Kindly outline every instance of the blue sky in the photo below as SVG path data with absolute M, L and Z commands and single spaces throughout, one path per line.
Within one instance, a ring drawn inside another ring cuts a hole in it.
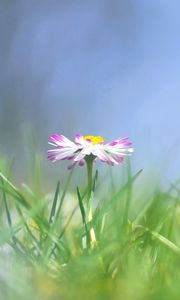
M 61 133 L 71 136 L 77 132 L 85 134 L 101 134 L 109 140 L 120 136 L 130 136 L 134 142 L 136 151 L 134 157 L 135 168 L 156 165 L 162 166 L 164 162 L 169 164 L 166 172 L 168 178 L 177 177 L 180 164 L 179 152 L 180 138 L 180 123 L 179 119 L 180 103 L 180 20 L 179 16 L 180 4 L 178 0 L 171 1 L 145 1 L 141 0 L 103 1 L 37 1 L 20 1 L 16 0 L 7 5 L 5 1 L 1 1 L 0 19 L 1 31 L 1 37 L 0 62 L 2 71 L 0 75 L 1 98 L 0 129 L 4 134 L 4 148 L 17 150 L 14 144 L 19 142 L 14 138 L 14 132 L 19 133 L 26 122 L 34 127 L 40 140 L 40 146 L 41 150 L 45 149 L 48 135 L 53 132 Z M 14 124 L 7 126 L 6 113 L 15 118 Z M 18 107 L 17 118 L 14 117 L 14 110 Z

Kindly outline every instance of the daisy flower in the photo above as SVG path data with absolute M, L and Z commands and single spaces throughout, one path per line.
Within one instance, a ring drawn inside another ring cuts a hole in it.
M 48 150 L 48 159 L 54 162 L 61 160 L 72 160 L 73 162 L 68 168 L 70 169 L 77 165 L 82 166 L 86 163 L 87 167 L 87 191 L 86 198 L 87 198 L 85 203 L 86 207 L 86 221 L 91 222 L 93 218 L 92 207 L 93 177 L 93 163 L 97 158 L 102 162 L 106 163 L 111 166 L 117 165 L 123 162 L 124 158 L 132 154 L 133 150 L 131 141 L 127 138 L 120 138 L 105 144 L 103 137 L 99 136 L 83 136 L 76 133 L 74 141 L 69 140 L 69 139 L 62 135 L 55 134 L 50 136 L 49 140 L 49 144 L 55 148 Z M 94 248 L 97 244 L 96 236 L 94 228 L 91 225 L 88 231 L 86 227 L 86 233 L 85 248 L 89 246 L 89 241 L 91 247 Z
M 83 136 L 76 133 L 74 141 L 69 140 L 69 139 L 62 135 L 55 134 L 50 136 L 49 140 L 49 144 L 55 147 L 54 149 L 48 150 L 48 159 L 54 162 L 60 160 L 72 160 L 73 162 L 68 168 L 70 169 L 77 165 L 82 166 L 85 164 L 86 160 L 90 157 L 94 162 L 97 158 L 102 162 L 106 163 L 111 166 L 117 165 L 123 162 L 124 158 L 132 154 L 133 150 L 131 141 L 127 138 L 120 138 L 112 141 L 106 144 L 102 136 Z

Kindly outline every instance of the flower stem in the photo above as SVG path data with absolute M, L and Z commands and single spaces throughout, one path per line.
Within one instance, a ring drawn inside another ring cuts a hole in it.
M 92 156 L 88 156 L 86 159 L 87 169 L 88 183 L 87 200 L 87 210 L 88 222 L 91 222 L 93 218 L 92 208 L 92 204 L 93 186 L 93 163 L 94 157 Z M 91 227 L 89 232 L 90 236 L 91 247 L 94 248 L 96 245 L 97 244 L 95 232 L 93 227 Z
M 86 160 L 87 168 L 88 184 L 87 197 L 87 205 L 89 206 L 91 203 L 90 204 L 91 200 L 92 188 L 92 184 L 93 168 L 93 159 L 90 157 L 89 156 Z

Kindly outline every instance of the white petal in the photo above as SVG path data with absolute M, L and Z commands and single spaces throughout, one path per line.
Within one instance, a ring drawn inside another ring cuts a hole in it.
M 124 156 L 129 155 L 127 156 L 131 155 L 132 151 L 133 153 L 133 148 L 116 148 L 118 147 L 104 145 L 104 150 L 107 151 L 109 152 L 107 153 L 111 153 Z
M 74 161 L 78 161 L 82 160 L 85 156 L 87 154 L 82 153 L 82 151 L 80 151 L 76 156 L 74 159 Z

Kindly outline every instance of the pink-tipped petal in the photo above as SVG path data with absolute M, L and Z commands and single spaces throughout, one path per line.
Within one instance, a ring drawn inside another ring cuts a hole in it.
M 91 141 L 87 139 L 85 140 L 81 134 L 76 134 L 75 137 L 75 141 L 76 145 L 84 147 L 85 146 L 92 144 L 92 141 Z
M 81 166 L 80 167 L 84 166 L 85 162 L 83 159 L 82 160 L 73 162 L 73 163 L 68 166 L 69 171 L 70 170 L 72 169 L 77 165 Z
M 70 170 L 74 168 L 77 164 L 77 162 L 74 162 L 68 166 L 68 170 Z
M 62 135 L 56 135 L 56 134 L 50 136 L 50 140 L 54 143 L 51 144 L 56 148 L 48 150 L 48 159 L 52 161 L 63 160 L 68 159 L 66 160 L 70 160 L 73 159 L 75 157 L 82 147 L 77 146 L 74 142 L 72 142 L 68 139 Z
M 56 156 L 52 155 L 48 155 L 48 159 L 53 162 L 57 161 L 56 160 Z
M 81 167 L 85 165 L 85 160 L 83 159 L 81 160 L 80 160 L 78 165 Z
M 103 147 L 99 148 L 97 147 L 95 151 L 93 151 L 93 154 L 97 156 L 102 162 L 105 162 L 110 165 L 113 166 L 114 164 L 118 164 L 116 160 L 103 149 Z
M 106 145 L 110 146 L 120 147 L 124 148 L 132 146 L 132 143 L 128 137 L 124 137 L 126 138 L 115 139 L 117 140 L 112 141 Z
M 64 147 L 72 147 L 76 144 L 65 137 L 66 136 L 54 134 L 49 137 L 50 141 L 54 142 L 55 144 L 56 145 L 63 148 Z
M 118 164 L 122 163 L 124 161 L 124 157 L 116 155 L 112 155 L 114 154 L 111 155 Z
M 49 137 L 50 141 L 51 141 L 57 144 L 64 143 L 65 141 L 65 137 L 62 135 L 52 134 L 54 135 L 52 135 Z
M 116 159 L 116 157 L 120 157 L 121 159 L 126 156 L 130 156 L 132 154 L 133 150 L 131 140 L 130 142 L 129 138 L 122 138 L 111 142 L 105 145 L 104 146 L 104 150 L 110 154 L 110 155 Z
M 76 134 L 75 137 L 75 142 L 78 146 L 79 145 L 83 146 L 84 144 L 84 140 L 82 135 L 80 134 Z
M 75 138 L 75 142 L 77 142 L 83 138 L 84 137 L 80 134 L 77 134 L 73 137 Z

